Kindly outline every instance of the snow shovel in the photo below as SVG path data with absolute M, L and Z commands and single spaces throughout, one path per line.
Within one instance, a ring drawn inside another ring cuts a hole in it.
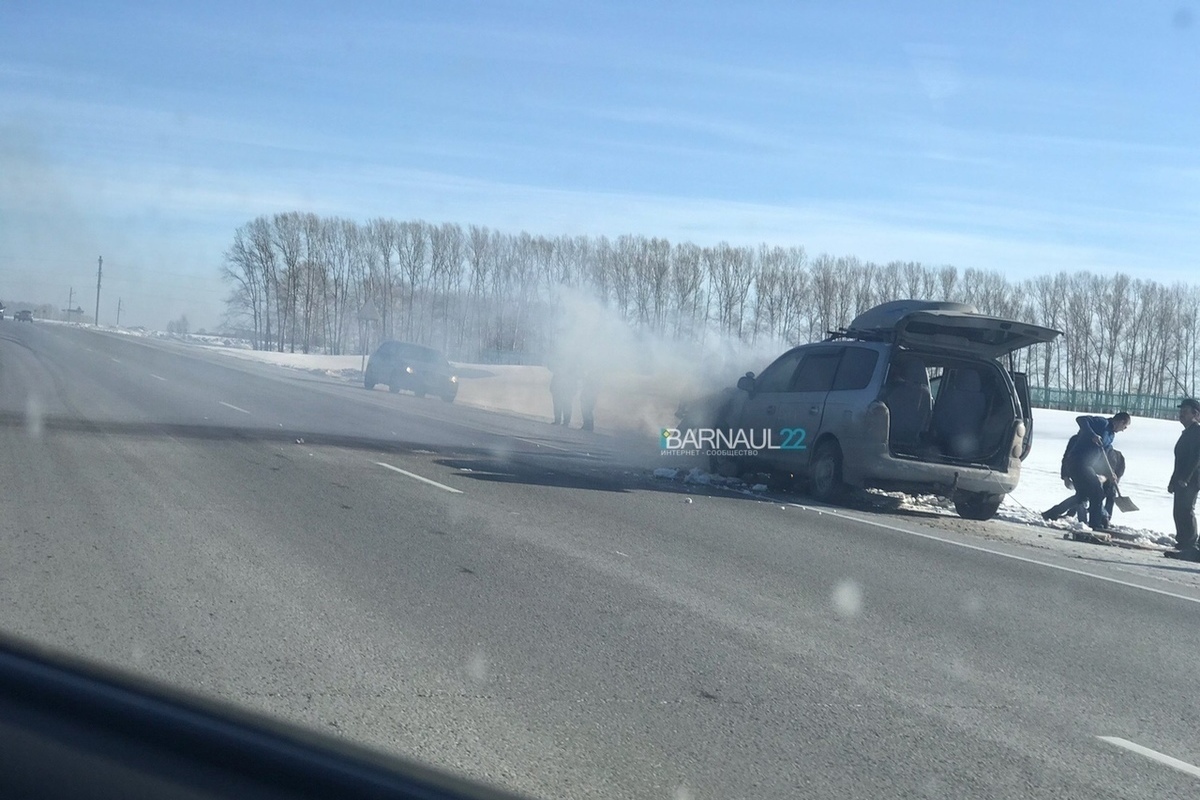
M 1129 497 L 1122 495 L 1119 486 L 1119 482 L 1111 465 L 1108 459 L 1107 454 L 1103 449 L 1101 450 L 1108 468 L 1108 477 L 1112 481 L 1116 495 L 1114 499 L 1114 503 L 1118 509 L 1125 513 L 1134 512 L 1140 510 L 1138 506 Z

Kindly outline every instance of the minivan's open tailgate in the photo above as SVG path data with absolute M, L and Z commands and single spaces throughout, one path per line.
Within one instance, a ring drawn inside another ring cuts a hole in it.
M 898 344 L 912 348 L 935 348 L 960 354 L 995 359 L 1013 351 L 1039 343 L 1050 341 L 1060 335 L 1060 331 L 1027 323 L 963 311 L 931 310 L 910 313 L 897 321 L 895 329 Z

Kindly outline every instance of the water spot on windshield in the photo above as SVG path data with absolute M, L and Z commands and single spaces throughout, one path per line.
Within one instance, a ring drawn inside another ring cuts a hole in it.
M 983 604 L 981 600 L 978 596 L 971 594 L 966 594 L 963 599 L 962 607 L 965 613 L 970 616 L 977 616 L 983 611 Z
M 35 395 L 31 395 L 27 398 L 26 407 L 26 429 L 29 436 L 36 438 L 42 435 L 44 428 L 44 412 L 42 404 L 39 398 Z
M 477 652 L 470 657 L 467 666 L 467 671 L 470 678 L 477 683 L 481 684 L 486 683 L 488 679 L 489 665 L 487 660 L 483 653 Z
M 952 657 L 946 666 L 949 676 L 957 680 L 964 681 L 969 681 L 972 677 L 972 671 L 966 662 L 957 657 Z
M 858 616 L 861 612 L 863 599 L 861 587 L 854 580 L 844 580 L 834 588 L 831 598 L 835 612 L 840 616 L 850 618 Z

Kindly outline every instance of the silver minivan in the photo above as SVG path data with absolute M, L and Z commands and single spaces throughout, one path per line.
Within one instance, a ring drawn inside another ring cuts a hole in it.
M 681 408 L 681 427 L 702 424 L 701 415 L 728 440 L 753 443 L 752 451 L 719 451 L 711 457 L 714 470 L 727 476 L 744 471 L 763 471 L 807 482 L 813 497 L 835 502 L 849 486 L 949 497 L 961 517 L 983 520 L 994 516 L 1004 496 L 1018 486 L 1021 462 L 1031 449 L 1033 420 L 1026 377 L 1012 368 L 1014 351 L 1059 336 L 1060 331 L 978 313 L 974 307 L 957 303 L 903 300 L 876 306 L 824 341 L 789 349 L 757 375 L 749 372 L 717 400 Z

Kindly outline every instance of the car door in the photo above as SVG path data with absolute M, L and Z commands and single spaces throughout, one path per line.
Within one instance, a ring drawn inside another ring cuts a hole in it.
M 778 435 L 767 433 L 777 428 L 779 409 L 790 388 L 795 372 L 804 355 L 804 348 L 797 348 L 782 355 L 753 380 L 753 387 L 744 401 L 737 419 L 731 421 L 734 427 L 731 435 L 743 437 L 742 442 L 749 442 L 748 447 L 761 446 L 768 435 Z M 760 459 L 770 460 L 771 453 L 764 448 L 760 453 Z
M 808 350 L 795 371 L 789 389 L 779 397 L 775 408 L 773 432 L 778 449 L 772 450 L 768 458 L 773 465 L 794 472 L 805 469 L 810 461 L 812 446 L 821 431 L 826 402 L 841 361 L 844 347 L 825 347 Z
M 1020 457 L 1022 461 L 1027 457 L 1031 449 L 1033 434 L 1033 416 L 1027 375 L 1023 372 L 1009 371 L 1014 384 L 1020 405 L 1020 413 L 1025 425 L 1025 432 Z

